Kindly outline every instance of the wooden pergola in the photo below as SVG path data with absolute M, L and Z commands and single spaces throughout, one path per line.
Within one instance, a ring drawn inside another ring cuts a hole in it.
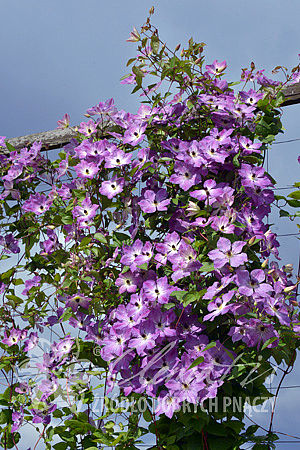
M 71 139 L 77 137 L 77 132 L 76 127 L 69 127 L 64 129 L 56 129 L 48 131 L 7 139 L 7 142 L 12 145 L 15 149 L 19 149 L 29 145 L 36 141 L 38 142 L 42 142 L 42 149 L 44 151 L 62 147 L 68 143 L 69 143 Z M 286 99 L 282 104 L 281 107 L 283 107 L 300 103 L 300 82 L 293 85 L 287 87 L 282 91 Z

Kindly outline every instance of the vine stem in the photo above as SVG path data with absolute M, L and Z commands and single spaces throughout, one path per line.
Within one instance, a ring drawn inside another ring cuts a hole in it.
M 40 435 L 33 449 L 34 450 L 36 450 L 37 446 L 39 442 L 42 438 L 44 434 L 46 427 L 46 425 L 44 425 L 44 427 L 41 433 L 40 434 Z
M 176 324 L 175 329 L 177 329 L 177 327 L 183 314 L 185 310 L 185 306 L 182 310 L 180 315 L 178 319 Z
M 268 430 L 262 426 L 258 424 L 249 416 L 245 413 L 244 412 L 245 417 L 249 420 L 254 424 L 263 430 L 267 432 L 268 432 Z M 276 431 L 274 431 L 275 434 L 279 434 L 290 437 L 295 439 L 300 440 L 300 437 L 292 435 L 291 435 L 287 433 Z
M 288 374 L 291 372 L 295 360 L 296 352 L 297 351 L 293 350 L 293 353 L 291 358 L 286 369 L 284 371 L 281 378 L 279 383 L 277 387 L 274 399 L 274 403 L 273 403 L 271 415 L 269 427 L 268 431 L 268 435 L 270 435 L 272 431 L 272 428 L 275 410 L 277 400 L 282 383 L 287 374 Z
M 12 438 L 14 446 L 16 449 L 17 450 L 19 450 L 17 444 L 16 444 L 12 433 Z
M 156 445 L 158 448 L 162 448 L 159 445 L 160 437 L 159 430 L 158 432 L 155 416 L 155 412 L 150 410 L 150 411 L 152 418 L 155 429 L 156 439 Z

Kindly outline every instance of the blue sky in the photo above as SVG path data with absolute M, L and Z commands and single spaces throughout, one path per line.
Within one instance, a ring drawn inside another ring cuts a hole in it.
M 156 10 L 153 21 L 160 31 L 161 37 L 173 46 L 179 43 L 185 44 L 192 35 L 195 40 L 206 42 L 207 63 L 215 59 L 228 60 L 228 75 L 233 81 L 239 79 L 241 67 L 247 67 L 253 60 L 258 68 L 265 68 L 268 73 L 276 66 L 281 64 L 290 68 L 298 63 L 300 29 L 299 24 L 300 3 L 292 0 L 251 0 L 210 0 L 162 0 L 158 1 L 132 0 L 125 1 L 77 0 L 22 0 L 1 1 L 0 47 L 1 61 L 0 75 L 1 107 L 1 134 L 10 137 L 56 128 L 56 121 L 68 111 L 73 125 L 80 122 L 87 108 L 110 97 L 114 97 L 117 105 L 132 112 L 136 111 L 140 97 L 130 95 L 130 87 L 120 85 L 119 78 L 127 72 L 125 65 L 127 60 L 135 54 L 135 46 L 125 42 L 134 24 L 137 28 L 146 19 L 149 8 L 154 5 Z M 278 180 L 278 186 L 283 187 L 299 180 L 299 168 L 297 164 L 298 142 L 288 144 L 274 145 L 270 151 L 269 162 L 270 173 Z M 299 391 L 290 389 L 281 393 L 274 427 L 288 433 L 296 431 L 299 418 L 297 400 Z M 278 140 L 286 140 L 300 137 L 299 123 L 300 105 L 285 108 L 283 121 L 287 133 Z M 299 252 L 299 243 L 294 236 L 281 237 L 283 262 L 291 262 L 296 266 Z M 271 218 L 277 234 L 296 233 L 296 225 L 278 217 L 275 211 Z M 297 384 L 300 368 L 284 384 Z M 258 419 L 264 424 L 268 417 L 261 414 Z M 287 448 L 288 444 L 281 444 L 277 448 Z

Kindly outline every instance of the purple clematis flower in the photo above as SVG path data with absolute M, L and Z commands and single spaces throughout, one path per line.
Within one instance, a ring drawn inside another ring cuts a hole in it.
M 222 297 L 217 297 L 214 301 L 210 302 L 207 308 L 209 312 L 209 314 L 205 315 L 203 319 L 204 321 L 208 320 L 212 321 L 216 317 L 220 315 L 226 314 L 231 309 L 232 305 L 228 304 L 231 300 L 235 292 L 233 291 L 228 291 L 230 292 L 224 294 Z
M 100 194 L 104 195 L 110 199 L 117 195 L 123 191 L 124 183 L 124 178 L 119 178 L 118 179 L 116 175 L 114 177 L 107 181 L 103 181 L 100 190 L 99 189 Z
M 31 332 L 27 340 L 25 341 L 24 346 L 24 351 L 27 352 L 31 350 L 37 346 L 39 340 L 37 332 Z
M 70 353 L 71 350 L 74 343 L 74 339 L 70 338 L 70 336 L 64 336 L 66 337 L 59 342 L 52 345 L 52 350 L 56 357 L 60 359 L 61 358 Z
M 199 379 L 199 375 L 191 370 L 188 371 L 184 368 L 180 370 L 180 371 L 176 378 L 172 379 L 166 383 L 166 387 L 168 387 L 173 395 L 176 395 L 181 402 L 185 400 L 190 403 L 196 404 L 198 402 L 199 392 L 206 386 L 203 381 Z
M 166 303 L 167 303 L 170 296 L 170 294 L 174 289 L 168 284 L 168 280 L 166 276 L 165 277 L 157 279 L 156 281 L 154 280 L 148 280 L 143 283 L 143 288 L 146 298 L 152 302 L 157 302 L 161 304 Z
M 275 297 L 268 296 L 266 300 L 268 302 L 264 303 L 264 311 L 268 314 L 274 317 L 277 317 L 279 321 L 282 325 L 290 326 L 291 322 L 291 320 L 289 316 L 289 312 L 285 304 L 284 297 L 280 295 L 276 294 Z
M 211 227 L 215 230 L 225 234 L 230 234 L 234 233 L 235 227 L 235 225 L 231 223 L 231 222 L 228 217 L 224 216 L 218 217 L 220 216 L 216 216 L 212 218 Z
M 128 343 L 128 339 L 129 339 L 131 335 L 131 331 L 127 329 L 116 329 L 112 327 L 109 332 L 101 341 L 101 343 L 103 346 L 101 353 L 102 358 L 106 361 L 110 360 L 117 356 L 122 356 L 126 347 Z
M 44 195 L 39 193 L 34 195 L 30 195 L 29 199 L 25 201 L 23 205 L 23 209 L 27 212 L 33 212 L 38 215 L 45 213 L 50 207 L 51 205 L 51 201 Z
M 69 127 L 70 123 L 70 117 L 68 113 L 67 113 L 65 114 L 64 114 L 63 118 L 57 121 L 57 128 L 60 129 L 64 129 Z
M 20 412 L 15 411 L 15 412 L 12 413 L 12 420 L 13 424 L 11 428 L 11 433 L 13 433 L 17 431 L 21 426 L 23 422 L 24 412 L 23 414 L 23 409 L 24 408 L 20 407 Z
M 249 187 L 254 188 L 258 186 L 261 188 L 266 188 L 264 187 L 272 186 L 270 179 L 266 176 L 265 171 L 263 167 L 256 167 L 246 164 L 242 163 L 240 171 L 239 169 L 239 174 L 241 177 L 241 181 L 243 186 L 245 187 Z
M 88 137 L 89 137 L 97 132 L 97 126 L 93 120 L 89 120 L 88 122 L 81 122 L 79 127 L 78 130 L 81 133 Z
M 71 308 L 73 311 L 77 311 L 78 308 L 81 307 L 88 310 L 91 299 L 87 297 L 80 293 L 78 293 L 68 298 L 66 302 L 66 306 Z
M 85 222 L 85 221 L 89 222 L 95 217 L 97 209 L 98 209 L 98 205 L 92 203 L 89 197 L 88 196 L 80 203 L 82 204 L 77 206 L 73 209 L 72 214 L 73 212 L 73 217 L 77 217 L 78 222 Z
M 201 176 L 196 171 L 193 167 L 187 164 L 185 165 L 180 162 L 177 161 L 174 168 L 175 172 L 170 178 L 170 182 L 176 184 L 177 184 L 185 191 L 186 191 L 196 184 L 198 184 L 201 180 Z
M 193 191 L 190 193 L 191 197 L 195 198 L 200 201 L 203 201 L 209 204 L 213 204 L 217 197 L 222 194 L 222 188 L 218 186 L 217 185 L 215 181 L 215 180 L 210 179 L 205 181 L 203 185 L 203 189 Z
M 31 288 L 34 287 L 39 286 L 41 282 L 41 277 L 39 276 L 34 276 L 33 279 L 25 281 L 25 288 L 22 292 L 22 295 L 26 295 L 27 296 Z
M 41 401 L 44 401 L 53 394 L 55 393 L 58 388 L 59 384 L 58 385 L 58 380 L 55 378 L 50 379 L 52 380 L 43 380 L 39 386 L 38 387 L 38 388 L 43 394 L 41 398 Z
M 14 328 L 10 330 L 10 333 L 8 337 L 7 332 L 4 333 L 4 337 L 1 342 L 4 344 L 9 346 L 9 347 L 14 345 L 18 343 L 21 339 L 22 341 L 22 331 Z
M 172 269 L 175 271 L 172 275 L 172 280 L 176 282 L 180 279 L 189 276 L 193 272 L 199 270 L 202 265 L 197 259 L 197 253 L 190 245 L 183 241 L 182 241 L 179 248 L 178 252 L 168 257 L 168 258 L 172 264 Z
M 268 293 L 272 291 L 272 287 L 268 284 L 264 283 L 265 277 L 265 272 L 261 269 L 255 269 L 250 273 L 246 270 L 238 270 L 236 276 L 236 283 L 239 287 L 239 294 L 245 295 L 249 297 L 254 295 L 258 295 L 263 297 L 267 297 Z
M 263 145 L 260 143 L 254 143 L 249 139 L 244 136 L 241 136 L 239 140 L 239 143 L 243 151 L 243 155 L 244 154 L 260 153 L 260 147 Z
M 207 72 L 213 75 L 219 75 L 226 69 L 227 65 L 226 61 L 220 62 L 216 60 L 215 59 L 211 65 L 206 65 L 205 69 L 206 67 Z
M 35 423 L 44 423 L 42 424 L 47 425 L 50 423 L 51 419 L 51 413 L 55 411 L 57 407 L 56 403 L 52 405 L 48 406 L 43 410 L 37 409 L 31 409 L 31 414 L 32 412 L 33 416 L 32 422 Z
M 217 245 L 218 248 L 209 252 L 208 255 L 210 259 L 214 262 L 214 266 L 218 269 L 224 267 L 228 263 L 233 267 L 237 267 L 245 263 L 248 259 L 247 254 L 245 253 L 241 253 L 242 248 L 247 244 L 242 241 L 237 241 L 232 244 L 228 239 L 221 237 L 218 242 Z
M 136 271 L 136 264 L 135 262 L 137 257 L 139 257 L 142 253 L 143 248 L 143 244 L 141 240 L 137 239 L 132 246 L 126 246 L 128 245 L 123 246 L 123 255 L 120 260 L 120 262 L 126 266 L 129 266 L 132 271 Z
M 92 107 L 87 110 L 87 114 L 91 116 L 98 115 L 102 116 L 103 115 L 111 116 L 117 113 L 117 108 L 115 107 L 114 100 L 112 97 L 104 102 L 100 102 L 96 105 Z
M 30 391 L 30 389 L 27 383 L 26 382 L 22 382 L 17 386 L 16 386 L 15 390 L 17 393 L 24 394 L 24 395 L 29 393 Z
M 44 253 L 49 254 L 53 253 L 60 245 L 58 239 L 58 237 L 54 230 L 50 229 L 47 229 L 46 232 L 48 239 L 42 242 L 40 242 L 40 246 Z
M 162 311 L 159 307 L 155 309 L 150 312 L 149 316 L 149 320 L 153 321 L 155 327 L 159 333 L 160 338 L 161 337 L 166 337 L 175 336 L 177 332 L 176 331 L 175 327 L 173 328 L 171 327 L 175 320 L 177 320 L 177 317 L 173 310 L 166 311 Z
M 137 145 L 138 144 L 144 140 L 145 136 L 144 132 L 145 132 L 147 125 L 139 122 L 135 123 L 132 123 L 127 129 L 124 134 L 123 143 L 125 144 L 127 143 L 133 146 Z
M 119 287 L 119 291 L 121 294 L 125 292 L 132 293 L 136 292 L 138 285 L 138 279 L 133 275 L 134 274 L 130 271 L 127 272 L 119 275 L 119 276 L 116 280 L 115 284 Z
M 177 253 L 179 249 L 181 241 L 179 234 L 174 231 L 174 232 L 166 235 L 163 243 L 157 243 L 156 246 L 156 250 L 160 253 L 155 255 L 155 260 L 158 264 L 158 267 L 163 264 L 165 265 L 168 258 Z
M 242 100 L 243 101 L 247 104 L 251 106 L 255 106 L 259 100 L 263 98 L 264 97 L 264 93 L 262 92 L 256 92 L 255 90 L 251 89 L 247 92 L 241 91 L 239 94 Z
M 78 177 L 85 179 L 93 179 L 97 174 L 99 171 L 99 167 L 97 163 L 85 161 L 81 161 L 80 163 L 75 166 L 74 167 Z
M 143 305 L 143 307 L 139 310 L 131 304 L 125 305 L 119 305 L 114 313 L 114 318 L 118 320 L 116 322 L 113 328 L 122 330 L 123 329 L 131 329 L 136 326 L 148 315 L 149 311 L 147 307 Z
M 274 328 L 272 324 L 264 323 L 257 319 L 250 319 L 248 323 L 247 329 L 249 338 L 249 344 L 251 347 L 258 346 L 262 343 L 263 344 L 268 340 L 272 338 L 277 338 L 279 337 L 277 332 Z M 270 343 L 267 347 L 270 348 L 276 347 L 278 343 L 278 339 Z
M 143 212 L 148 213 L 153 213 L 157 211 L 166 211 L 168 206 L 172 200 L 167 198 L 168 194 L 166 190 L 164 189 L 160 189 L 156 192 L 155 192 L 151 190 L 146 190 L 144 194 L 144 199 L 138 202 Z
M 128 153 L 126 154 L 123 150 L 119 149 L 117 149 L 108 155 L 107 155 L 105 159 L 105 168 L 111 168 L 120 167 L 124 165 L 130 164 L 132 156 L 132 154 Z
M 135 349 L 137 353 L 141 356 L 145 355 L 147 353 L 144 351 L 154 348 L 156 344 L 155 341 L 158 336 L 158 332 L 155 328 L 153 322 L 149 320 L 146 320 L 137 327 L 132 330 L 133 334 L 133 338 L 129 341 L 128 346 Z
M 158 405 L 155 411 L 157 415 L 165 414 L 167 417 L 172 418 L 173 414 L 180 409 L 180 400 L 176 394 L 172 394 L 165 390 L 160 392 L 158 399 Z
M 1 245 L 9 252 L 7 253 L 12 253 L 16 254 L 20 252 L 20 248 L 18 244 L 18 240 L 14 238 L 13 234 L 11 233 L 9 233 L 4 236 L 0 236 L 0 245 Z

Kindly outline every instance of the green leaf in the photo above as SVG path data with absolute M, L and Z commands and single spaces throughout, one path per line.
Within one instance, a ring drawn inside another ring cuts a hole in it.
M 247 429 L 245 433 L 248 436 L 250 436 L 254 434 L 259 428 L 259 426 L 257 425 L 250 425 Z
M 157 54 L 159 50 L 159 44 L 160 46 L 159 38 L 155 35 L 154 34 L 151 38 L 151 47 L 154 54 Z
M 86 236 L 81 240 L 80 245 L 81 249 L 82 248 L 86 246 L 91 242 L 92 238 L 91 236 Z
M 263 350 L 275 341 L 278 340 L 278 337 L 274 336 L 273 337 L 265 341 L 261 348 L 261 350 Z
M 183 298 L 182 303 L 184 307 L 185 307 L 191 303 L 200 300 L 205 293 L 208 290 L 204 289 L 200 291 L 198 291 L 188 292 Z
M 69 214 L 66 213 L 61 215 L 61 222 L 66 225 L 72 224 L 73 222 L 73 217 Z
M 227 438 L 213 438 L 209 437 L 208 439 L 209 445 L 209 449 L 212 450 L 229 450 L 235 447 L 232 446 L 236 443 L 235 442 L 234 439 L 227 436 L 225 437 Z
M 16 286 L 24 284 L 24 281 L 22 279 L 18 278 L 19 279 L 14 279 L 13 278 L 12 283 Z
M 137 86 L 140 87 L 142 86 L 142 80 L 144 75 L 140 68 L 136 67 L 138 66 L 134 66 L 133 65 L 132 70 L 135 75 Z
M 179 301 L 183 301 L 184 296 L 189 293 L 186 291 L 180 291 L 176 290 L 171 293 L 171 297 L 172 296 L 176 297 Z
M 199 270 L 201 272 L 211 272 L 215 270 L 214 265 L 213 263 L 209 262 L 206 262 L 202 263 L 202 265 Z
M 143 417 L 146 422 L 152 422 L 153 419 L 150 411 L 147 407 L 146 411 L 144 411 L 143 416 Z
M 13 147 L 14 146 L 9 143 L 10 142 L 5 142 L 6 146 L 10 153 L 11 152 L 15 151 L 17 150 Z
M 59 442 L 61 443 L 54 444 L 53 447 L 56 450 L 66 450 L 68 447 L 69 446 L 68 443 L 64 442 Z
M 238 152 L 233 158 L 233 165 L 238 168 L 240 167 L 239 156 L 240 156 L 240 152 Z
M 0 424 L 4 424 L 9 423 L 11 419 L 12 411 L 8 409 L 7 409 L 0 411 Z
M 290 215 L 290 213 L 288 211 L 281 209 L 279 213 L 280 217 L 289 217 Z
M 212 341 L 214 342 L 210 342 L 203 350 L 203 352 L 208 350 L 216 346 L 216 342 Z
M 289 194 L 288 193 L 288 197 L 290 197 L 297 200 L 300 200 L 300 190 L 296 191 L 295 191 Z
M 114 232 L 114 236 L 121 242 L 125 241 L 129 239 L 130 239 L 130 235 L 129 237 L 127 234 L 119 232 Z
M 107 241 L 105 236 L 102 233 L 98 233 L 98 232 L 94 234 L 94 238 L 101 242 L 102 243 L 107 244 Z
M 137 58 L 130 58 L 127 62 L 126 66 L 128 66 L 132 64 L 136 59 Z M 126 76 L 127 78 L 127 75 Z
M 225 426 L 230 428 L 234 430 L 238 435 L 245 426 L 244 423 L 239 420 L 230 420 L 225 422 L 224 423 Z
M 295 199 L 289 200 L 288 198 L 287 200 L 287 204 L 288 202 L 289 206 L 293 207 L 298 208 L 300 207 L 300 201 Z
M 188 370 L 195 367 L 200 364 L 204 361 L 204 357 L 203 356 L 199 356 L 201 357 L 196 358 L 190 366 L 189 366 Z

